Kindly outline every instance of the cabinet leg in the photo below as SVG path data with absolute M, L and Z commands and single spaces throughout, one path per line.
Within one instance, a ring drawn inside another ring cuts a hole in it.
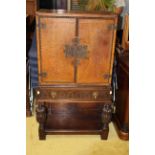
M 109 127 L 105 129 L 102 129 L 101 134 L 101 139 L 103 140 L 107 140 L 108 138 L 109 131 Z
M 39 122 L 39 139 L 41 140 L 45 140 L 46 138 L 45 128 L 46 116 L 46 110 L 44 106 L 43 105 L 39 105 L 36 110 L 37 121 Z
M 46 140 L 46 135 L 43 135 L 39 133 L 39 140 Z
M 44 129 L 44 125 L 40 124 L 39 127 L 39 140 L 46 140 L 46 135 Z
M 101 138 L 102 140 L 106 140 L 108 138 L 109 130 L 109 124 L 111 120 L 111 116 L 112 112 L 111 105 L 109 104 L 105 104 L 102 110 L 102 122 L 103 126 L 102 124 Z

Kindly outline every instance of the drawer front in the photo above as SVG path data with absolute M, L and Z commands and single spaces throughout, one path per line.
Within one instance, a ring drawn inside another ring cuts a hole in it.
M 37 100 L 55 100 L 53 101 L 60 100 L 67 100 L 90 101 L 111 100 L 111 90 L 108 88 L 99 89 L 91 88 L 81 88 L 83 89 L 77 88 L 37 88 L 35 91 L 35 95 Z
M 87 102 L 87 104 L 79 103 L 72 102 L 72 103 L 62 102 L 56 103 L 44 102 L 44 105 L 46 109 L 46 113 L 47 117 L 46 122 L 46 126 L 45 124 L 47 131 L 48 129 L 57 130 L 100 130 L 102 127 L 102 110 L 104 105 L 103 101 L 102 103 L 94 103 L 96 102 L 91 103 Z

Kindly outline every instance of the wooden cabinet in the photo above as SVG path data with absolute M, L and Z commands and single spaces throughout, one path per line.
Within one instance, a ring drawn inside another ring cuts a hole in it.
M 113 57 L 115 41 L 115 32 L 114 28 L 116 24 L 115 15 L 104 15 L 100 14 L 98 15 L 82 14 L 66 13 L 62 14 L 50 13 L 45 13 L 46 16 L 43 16 L 44 13 L 37 12 L 37 25 L 38 47 L 39 73 L 39 83 L 46 85 L 54 83 L 61 84 L 75 83 L 82 84 L 93 84 L 106 85 L 111 83 L 111 78 L 113 61 Z M 75 54 L 68 51 L 71 56 L 66 56 L 64 49 L 66 45 L 71 47 L 68 48 L 81 48 L 81 52 L 86 53 L 85 57 L 80 56 L 80 54 L 76 53 Z M 86 49 L 82 49 L 85 45 Z
M 39 130 L 39 135 L 40 139 L 45 139 L 46 134 L 59 134 L 63 133 L 68 134 L 72 133 L 87 134 L 101 134 L 101 139 L 107 139 L 109 129 L 108 125 L 111 120 L 112 105 L 111 96 L 111 80 L 115 43 L 117 20 L 117 15 L 110 13 L 83 13 L 65 12 L 61 13 L 42 10 L 36 12 L 36 14 L 37 47 L 38 55 L 38 65 L 39 87 L 35 90 L 36 102 L 38 108 L 36 109 L 37 115 L 37 119 L 40 125 Z
M 119 137 L 124 140 L 128 140 L 129 138 L 129 53 L 127 52 L 122 53 L 124 54 L 118 54 L 117 57 L 118 64 L 117 67 L 118 87 L 118 89 L 116 92 L 116 112 L 114 116 L 114 120 Z

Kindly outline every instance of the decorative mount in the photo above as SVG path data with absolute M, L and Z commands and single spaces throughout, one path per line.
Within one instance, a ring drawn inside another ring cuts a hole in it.
M 80 43 L 80 39 L 77 37 L 75 37 L 72 41 L 72 43 L 70 44 L 65 45 L 65 47 L 64 52 L 66 57 L 70 58 L 74 57 L 73 58 L 85 59 L 88 58 L 88 53 L 89 53 L 87 49 L 87 45 L 81 45 Z
M 80 39 L 77 37 L 75 37 L 72 41 L 72 43 L 70 44 L 65 45 L 64 51 L 66 59 L 67 58 L 73 58 L 74 74 L 74 82 L 78 81 L 77 80 L 77 70 L 78 70 L 77 68 L 80 62 L 79 58 L 80 59 L 88 59 L 88 52 L 89 54 L 87 47 L 88 49 L 87 45 L 84 45 L 80 44 Z

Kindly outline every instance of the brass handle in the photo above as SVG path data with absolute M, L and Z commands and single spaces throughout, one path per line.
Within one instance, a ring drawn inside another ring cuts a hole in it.
M 36 92 L 37 95 L 40 95 L 40 91 L 38 89 Z
M 57 95 L 57 93 L 53 91 L 51 93 L 52 98 L 55 99 Z
M 92 96 L 93 96 L 94 99 L 98 99 L 97 98 L 99 94 L 98 92 L 93 92 Z

